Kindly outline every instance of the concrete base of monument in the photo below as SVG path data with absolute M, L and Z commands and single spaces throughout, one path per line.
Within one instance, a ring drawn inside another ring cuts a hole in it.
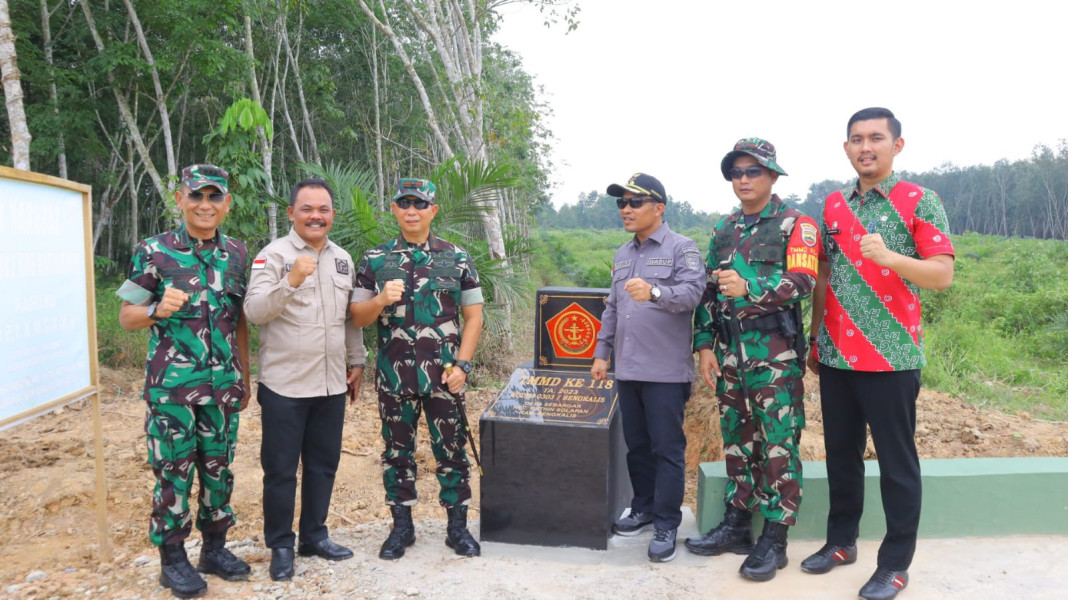
M 982 458 L 921 460 L 923 503 L 919 534 L 921 538 L 1047 534 L 1068 536 L 1068 458 L 1035 457 L 1031 458 Z M 790 539 L 824 539 L 829 502 L 826 463 L 805 461 L 803 465 L 804 493 L 797 525 L 790 529 Z M 720 461 L 701 464 L 698 475 L 697 520 L 700 531 L 707 531 L 721 522 L 724 511 L 724 492 L 727 481 L 724 462 Z M 861 538 L 879 540 L 886 534 L 879 484 L 879 467 L 876 461 L 865 461 L 865 507 L 860 527 Z M 754 530 L 759 532 L 763 521 L 758 514 L 754 521 Z

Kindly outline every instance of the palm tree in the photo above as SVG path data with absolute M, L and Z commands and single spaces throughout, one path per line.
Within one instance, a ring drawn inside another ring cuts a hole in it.
M 475 160 L 469 161 L 453 158 L 440 164 L 425 176 L 437 186 L 436 200 L 440 208 L 433 224 L 434 234 L 465 247 L 476 268 L 487 303 L 484 307 L 485 333 L 490 338 L 480 348 L 511 347 L 511 332 L 508 328 L 510 308 L 524 305 L 531 296 L 527 278 L 515 274 L 515 265 L 524 264 L 531 251 L 528 241 L 506 231 L 505 239 L 508 261 L 492 257 L 482 224 L 484 215 L 504 190 L 514 187 L 516 182 L 508 166 Z M 374 188 L 375 175 L 354 165 L 321 165 L 302 163 L 300 167 L 310 175 L 328 180 L 335 192 L 335 203 L 338 210 L 330 238 L 347 250 L 358 263 L 366 251 L 399 234 L 399 230 L 391 213 L 380 211 L 370 191 Z

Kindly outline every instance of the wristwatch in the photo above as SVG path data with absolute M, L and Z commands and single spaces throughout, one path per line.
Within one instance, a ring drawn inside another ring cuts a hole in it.
M 658 285 L 654 284 L 651 288 L 650 293 L 652 302 L 657 302 L 661 297 L 662 293 Z
M 461 369 L 465 374 L 469 374 L 472 371 L 473 367 L 472 363 L 470 361 L 460 360 L 456 360 L 455 366 Z
M 154 302 L 147 306 L 147 317 L 157 322 L 163 319 L 155 313 L 158 306 L 159 302 Z

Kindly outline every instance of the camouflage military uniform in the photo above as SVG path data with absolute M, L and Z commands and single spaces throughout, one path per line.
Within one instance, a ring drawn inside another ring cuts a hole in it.
M 748 221 L 739 209 L 716 225 L 706 265 L 710 274 L 715 269 L 733 269 L 748 282 L 749 295 L 732 300 L 719 292 L 716 280 L 711 274 L 701 303 L 695 312 L 695 350 L 714 348 L 723 373 L 717 384 L 725 458 L 729 480 L 725 495 L 727 504 L 746 511 L 759 507 L 766 520 L 794 525 L 801 497 L 802 477 L 799 444 L 804 422 L 802 370 L 804 357 L 795 344 L 804 339 L 800 316 L 800 300 L 811 293 L 815 282 L 818 235 L 814 221 L 773 196 L 756 220 Z M 739 319 L 741 343 L 731 335 L 729 326 L 732 303 Z M 790 321 L 795 331 L 787 336 Z
M 197 528 L 206 533 L 223 533 L 235 523 L 229 503 L 234 479 L 229 467 L 237 438 L 240 402 L 246 392 L 236 334 L 246 284 L 247 247 L 240 241 L 218 233 L 213 240 L 194 241 L 184 226 L 140 242 L 133 253 L 128 278 L 116 294 L 129 303 L 143 306 L 160 299 L 166 286 L 186 291 L 191 298 L 178 312 L 151 325 L 143 396 L 148 406 L 145 424 L 149 462 L 156 476 L 149 536 L 155 545 L 182 543 L 192 529 L 188 503 L 195 468 L 201 483 Z
M 440 486 L 439 502 L 446 508 L 469 503 L 470 498 L 469 467 L 464 449 L 464 437 L 455 400 L 441 382 L 444 363 L 453 361 L 460 342 L 460 307 L 484 303 L 476 270 L 464 249 L 430 234 L 425 244 L 410 244 L 401 236 L 366 252 L 357 274 L 357 285 L 352 300 L 360 303 L 375 297 L 386 281 L 402 278 L 405 282 L 405 295 L 401 301 L 383 309 L 377 321 L 378 350 L 376 375 L 382 431 L 385 447 L 382 457 L 387 505 L 412 504 L 416 502 L 415 438 L 420 412 L 425 412 Z

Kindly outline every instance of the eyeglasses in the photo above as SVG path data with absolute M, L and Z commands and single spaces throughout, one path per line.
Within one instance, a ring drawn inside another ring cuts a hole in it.
M 220 204 L 224 202 L 227 196 L 227 194 L 220 192 L 215 192 L 208 194 L 198 190 L 188 192 L 187 197 L 195 203 L 200 203 L 206 195 L 212 204 Z
M 751 166 L 744 169 L 738 168 L 733 168 L 728 171 L 730 178 L 734 180 L 738 180 L 742 179 L 743 175 L 750 179 L 755 179 L 761 177 L 764 173 L 764 168 L 759 166 Z
M 628 199 L 620 198 L 616 200 L 617 207 L 621 210 L 625 208 L 629 204 L 630 208 L 636 209 L 640 208 L 643 203 L 648 202 L 656 202 L 656 199 L 650 196 L 636 196 Z
M 432 204 L 429 200 L 406 197 L 399 198 L 393 202 L 402 210 L 406 210 L 413 206 L 418 210 L 424 210 L 430 207 Z

